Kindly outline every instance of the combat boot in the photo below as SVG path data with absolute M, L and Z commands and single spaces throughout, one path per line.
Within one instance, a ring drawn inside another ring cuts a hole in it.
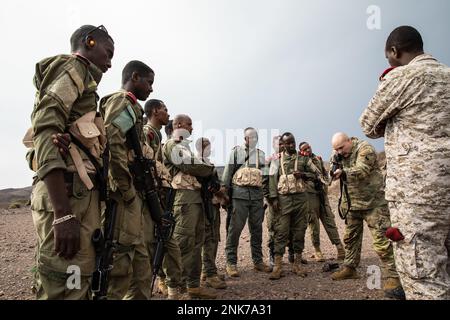
M 341 244 L 343 243 L 338 243 L 340 244 L 336 245 L 337 253 L 337 260 L 344 260 L 345 258 L 345 250 L 343 245 Z
M 338 280 L 353 279 L 359 279 L 360 277 L 357 273 L 355 268 L 348 266 L 344 266 L 342 269 L 332 274 L 332 279 L 338 281 Z
M 214 289 L 210 289 L 202 287 L 197 287 L 193 288 L 188 288 L 187 291 L 190 298 L 207 299 L 215 299 L 217 298 L 217 294 L 214 291 Z
M 166 285 L 165 280 L 164 278 L 158 277 L 158 292 L 165 296 L 169 295 L 168 294 L 168 289 Z
M 227 286 L 225 281 L 221 280 L 217 275 L 212 275 L 214 276 L 208 277 L 206 278 L 206 282 L 205 282 L 208 287 L 211 287 L 215 289 L 226 289 Z
M 393 299 L 401 300 L 405 300 L 406 299 L 404 290 L 403 289 L 399 279 L 397 278 L 387 278 L 387 279 L 384 284 L 383 288 L 385 296 L 386 297 Z
M 176 288 L 167 287 L 168 293 L 167 299 L 170 300 L 180 300 L 180 296 L 178 292 L 178 289 Z
M 282 256 L 275 255 L 274 267 L 272 271 L 269 276 L 269 279 L 274 280 L 280 279 L 282 275 Z
M 272 269 L 263 262 L 258 263 L 254 264 L 254 270 L 257 271 L 269 273 L 274 269 L 272 267 Z
M 226 269 L 226 271 L 229 277 L 238 277 L 240 276 L 236 265 L 227 264 Z
M 301 263 L 301 254 L 297 254 L 295 257 L 294 262 L 292 266 L 292 272 L 301 277 L 306 277 L 307 275 L 306 271 L 302 268 Z
M 315 252 L 314 257 L 317 262 L 321 262 L 325 261 L 325 260 L 321 251 L 320 247 L 315 247 Z

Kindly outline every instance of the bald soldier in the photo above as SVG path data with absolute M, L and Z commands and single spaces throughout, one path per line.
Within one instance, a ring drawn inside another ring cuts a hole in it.
M 100 227 L 100 185 L 96 179 L 96 172 L 91 161 L 82 149 L 87 148 L 93 159 L 101 167 L 105 140 L 103 123 L 100 117 L 96 117 L 97 105 L 97 87 L 104 73 L 111 67 L 111 62 L 114 52 L 114 42 L 103 26 L 84 25 L 75 31 L 70 38 L 72 55 L 60 55 L 44 59 L 37 63 L 34 84 L 37 90 L 33 112 L 31 116 L 32 124 L 28 146 L 33 148 L 28 154 L 29 162 L 35 173 L 31 203 L 33 221 L 37 234 L 35 287 L 37 299 L 90 299 L 90 280 L 95 267 L 95 254 L 91 239 L 94 230 Z M 62 157 L 51 136 L 68 132 L 85 143 L 81 148 L 73 143 L 69 157 Z M 69 286 L 67 282 L 72 272 L 68 266 L 78 266 L 81 275 L 79 287 Z M 82 128 L 90 128 L 89 132 Z
M 214 166 L 206 163 L 194 155 L 189 146 L 190 140 L 188 140 L 193 131 L 191 118 L 186 115 L 177 115 L 173 120 L 173 129 L 172 138 L 167 141 L 163 148 L 163 155 L 164 163 L 169 171 L 172 178 L 172 186 L 175 191 L 175 196 L 173 208 L 176 223 L 173 236 L 177 241 L 181 251 L 181 255 L 183 266 L 183 274 L 182 278 L 183 284 L 187 289 L 187 293 L 191 298 L 212 299 L 216 299 L 216 293 L 212 289 L 200 287 L 200 277 L 202 265 L 201 250 L 204 242 L 205 230 L 205 220 L 202 202 L 201 191 L 201 185 L 197 178 L 204 178 L 213 175 Z
M 385 295 L 392 298 L 405 298 L 395 266 L 392 244 L 384 233 L 390 226 L 389 213 L 386 200 L 384 198 L 384 184 L 375 149 L 368 143 L 355 137 L 350 138 L 344 133 L 336 133 L 332 138 L 333 153 L 342 156 L 341 167 L 333 173 L 333 180 L 341 178 L 345 180 L 348 188 L 348 199 L 346 193 L 343 194 L 343 202 L 340 210 L 346 210 L 350 201 L 350 207 L 345 217 L 346 225 L 344 238 L 345 248 L 345 257 L 342 269 L 332 274 L 332 280 L 359 279 L 356 269 L 360 262 L 363 234 L 363 224 L 365 220 L 373 238 L 373 248 L 380 258 L 383 277 L 385 279 L 384 286 Z
M 406 295 L 406 299 L 450 299 L 450 138 L 450 68 L 423 51 L 423 41 L 419 32 L 411 26 L 401 26 L 392 31 L 386 42 L 385 53 L 390 65 L 396 68 L 383 76 L 377 91 L 360 118 L 360 124 L 365 134 L 371 138 L 384 137 L 387 163 L 386 192 L 393 228 L 391 238 L 394 242 L 394 250 L 397 267 Z

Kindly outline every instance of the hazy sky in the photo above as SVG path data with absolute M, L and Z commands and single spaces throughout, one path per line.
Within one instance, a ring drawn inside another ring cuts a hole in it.
M 70 52 L 69 39 L 73 31 L 82 24 L 105 25 L 116 42 L 116 50 L 112 69 L 105 74 L 99 88 L 100 97 L 120 88 L 121 69 L 130 60 L 143 60 L 156 71 L 154 91 L 150 97 L 165 100 L 171 115 L 188 112 L 194 120 L 194 137 L 215 135 L 216 163 L 221 164 L 234 144 L 242 142 L 239 136 L 235 142 L 225 137 L 225 133 L 251 126 L 261 129 L 262 148 L 270 154 L 269 143 L 273 130 L 294 132 L 298 142 L 305 140 L 311 143 L 315 152 L 328 158 L 330 153 L 330 136 L 337 131 L 344 131 L 351 135 L 363 137 L 357 120 L 376 89 L 379 75 L 387 66 L 384 54 L 385 40 L 394 27 L 407 24 L 416 27 L 424 37 L 425 49 L 446 64 L 450 65 L 450 24 L 449 20 L 450 4 L 448 0 L 422 1 L 366 1 L 236 0 L 214 0 L 92 1 L 2 1 L 0 24 L 2 34 L 0 93 L 1 118 L 0 188 L 30 186 L 32 174 L 24 159 L 26 150 L 21 141 L 30 121 L 35 90 L 32 84 L 35 63 L 45 57 Z M 383 149 L 383 140 L 373 141 L 378 150 Z

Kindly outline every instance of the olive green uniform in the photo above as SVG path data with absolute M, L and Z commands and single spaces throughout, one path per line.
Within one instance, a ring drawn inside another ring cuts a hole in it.
M 332 244 L 337 245 L 341 243 L 335 221 L 335 219 L 330 206 L 327 194 L 328 189 L 326 183 L 328 175 L 321 158 L 313 154 L 311 157 L 312 162 L 316 170 L 320 173 L 323 178 L 323 182 L 319 179 L 307 182 L 307 187 L 309 203 L 309 217 L 308 222 L 310 230 L 311 240 L 315 248 L 320 248 L 320 227 L 319 220 L 321 221 L 328 236 Z
M 351 206 L 346 218 L 346 228 L 344 237 L 345 249 L 346 253 L 345 256 L 344 265 L 356 268 L 360 262 L 363 234 L 363 221 L 366 221 L 373 238 L 373 248 L 380 258 L 382 262 L 381 266 L 384 277 L 398 278 L 395 265 L 392 245 L 390 241 L 385 235 L 386 230 L 390 225 L 390 218 L 384 191 L 384 179 L 378 164 L 376 152 L 374 148 L 367 142 L 352 137 L 352 147 L 350 156 L 346 158 L 342 161 L 343 169 L 346 175 Z M 347 208 L 347 199 L 344 192 L 343 202 L 340 209 L 344 212 Z
M 311 179 L 315 178 L 316 176 L 309 164 L 309 159 L 295 154 L 291 155 L 285 152 L 281 154 L 280 160 L 273 161 L 270 168 L 269 185 L 269 197 L 272 199 L 278 199 L 280 207 L 280 211 L 275 226 L 275 238 L 274 250 L 275 256 L 283 256 L 291 234 L 292 240 L 292 247 L 295 254 L 301 255 L 304 249 L 304 241 L 307 224 L 307 220 L 309 209 L 309 204 L 306 191 L 287 194 L 280 194 L 278 189 L 279 179 L 283 172 L 281 166 L 283 161 L 284 167 L 284 174 L 289 175 L 295 171 L 295 163 L 297 160 L 297 170 L 302 171 L 306 178 Z
M 166 252 L 163 261 L 161 273 L 159 274 L 165 278 L 166 285 L 171 288 L 175 288 L 181 286 L 182 267 L 181 252 L 177 241 L 172 237 L 167 241 L 165 243 Z M 153 159 L 163 164 L 162 147 L 162 135 L 159 128 L 157 128 L 149 123 L 144 126 L 144 132 L 147 144 L 153 149 Z M 165 197 L 161 199 L 164 208 L 167 205 Z M 163 193 L 165 190 L 160 193 Z
M 196 288 L 200 287 L 200 275 L 202 266 L 201 251 L 204 242 L 205 224 L 205 220 L 200 188 L 194 188 L 179 186 L 172 181 L 172 186 L 176 190 L 174 202 L 174 216 L 176 223 L 173 237 L 178 243 L 181 253 L 183 268 L 182 282 L 188 288 Z M 165 144 L 163 148 L 163 157 L 165 165 L 174 179 L 179 174 L 187 175 L 196 181 L 196 177 L 207 177 L 212 174 L 214 167 L 203 162 L 194 156 L 189 147 L 189 140 L 176 141 L 170 138 Z
M 264 195 L 268 195 L 268 178 L 265 165 L 265 156 L 264 152 L 258 149 L 249 150 L 246 146 L 237 146 L 233 150 L 223 172 L 222 183 L 228 188 L 232 189 L 232 200 L 233 211 L 228 230 L 226 246 L 227 264 L 232 265 L 237 265 L 237 250 L 241 233 L 248 218 L 248 226 L 250 234 L 251 253 L 253 262 L 255 265 L 263 263 L 262 242 L 262 226 L 264 218 L 264 212 L 263 203 Z M 233 177 L 239 169 L 246 167 L 251 168 L 256 168 L 257 160 L 258 156 L 258 166 L 262 173 L 262 187 L 244 186 L 239 186 L 232 183 Z
M 98 68 L 85 59 L 74 55 L 60 55 L 45 59 L 37 63 L 34 84 L 37 90 L 34 107 L 31 117 L 33 133 L 34 152 L 28 154 L 34 155 L 36 173 L 31 200 L 31 206 L 33 221 L 37 235 L 35 284 L 38 299 L 88 299 L 90 295 L 90 279 L 95 267 L 95 254 L 91 239 L 94 230 L 100 227 L 100 209 L 99 190 L 95 187 L 89 191 L 74 168 L 74 162 L 70 156 L 65 161 L 50 138 L 53 134 L 67 132 L 72 123 L 86 114 L 97 110 L 97 97 L 96 92 L 102 73 Z M 54 218 L 53 207 L 46 187 L 43 180 L 46 175 L 57 168 L 65 171 L 66 184 L 72 213 L 80 222 L 80 250 L 72 259 L 68 260 L 58 256 L 54 250 L 54 233 L 52 225 Z M 80 289 L 69 289 L 66 283 L 70 274 L 66 273 L 69 266 L 79 266 L 81 275 Z M 87 160 L 87 156 L 79 149 L 82 159 Z M 33 163 L 33 156 L 28 160 Z M 101 164 L 101 159 L 97 159 Z
M 134 187 L 134 178 L 131 173 L 128 166 L 132 163 L 134 155 L 127 133 L 134 125 L 137 129 L 141 144 L 145 141 L 142 122 L 143 112 L 142 107 L 134 100 L 129 98 L 126 91 L 122 90 L 102 98 L 100 104 L 101 112 L 105 119 L 105 126 L 109 145 L 110 155 L 109 171 L 110 197 L 118 202 L 115 236 L 117 247 L 113 260 L 113 268 L 110 274 L 108 293 L 108 299 L 150 299 L 151 267 L 151 262 L 154 240 L 154 225 L 147 207 L 144 202 L 143 194 Z

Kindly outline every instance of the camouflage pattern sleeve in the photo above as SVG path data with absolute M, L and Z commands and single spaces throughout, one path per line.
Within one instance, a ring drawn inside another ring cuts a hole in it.
M 197 177 L 208 177 L 213 173 L 214 167 L 213 165 L 207 164 L 203 161 L 195 156 L 191 151 L 189 147 L 183 143 L 176 143 L 173 139 L 167 141 L 164 149 L 164 156 L 168 163 L 168 167 L 170 171 L 174 167 L 184 173 Z
M 55 169 L 66 169 L 66 164 L 57 148 L 53 143 L 51 137 L 53 134 L 65 132 L 68 125 L 69 117 L 73 104 L 81 95 L 84 90 L 84 80 L 87 74 L 87 70 L 77 66 L 77 62 L 69 59 L 62 68 L 60 64 L 54 67 L 58 69 L 46 71 L 48 75 L 47 78 L 54 77 L 53 81 L 46 80 L 37 88 L 38 92 L 32 116 L 32 126 L 34 133 L 33 141 L 37 158 L 37 175 L 41 180 L 51 171 Z
M 113 184 L 119 191 L 122 194 L 124 201 L 128 201 L 134 198 L 136 193 L 128 167 L 128 149 L 126 145 L 126 132 L 133 126 L 135 121 L 129 113 L 127 109 L 129 102 L 123 95 L 118 96 L 114 96 L 101 103 L 105 114 L 105 127 L 110 150 L 110 160 L 109 169 L 110 177 L 113 182 Z
M 383 137 L 385 133 L 386 124 L 388 120 L 403 108 L 406 107 L 405 102 L 411 100 L 411 96 L 414 91 L 410 89 L 415 87 L 415 79 L 411 79 L 408 81 L 402 81 L 402 67 L 398 67 L 385 76 L 380 84 L 377 91 L 360 117 L 359 121 L 363 132 L 368 137 L 373 139 Z
M 347 178 L 349 185 L 354 183 L 365 179 L 370 176 L 372 171 L 376 165 L 377 157 L 376 153 L 373 147 L 368 144 L 361 146 L 359 150 L 356 158 L 356 162 L 350 167 L 344 168 Z

